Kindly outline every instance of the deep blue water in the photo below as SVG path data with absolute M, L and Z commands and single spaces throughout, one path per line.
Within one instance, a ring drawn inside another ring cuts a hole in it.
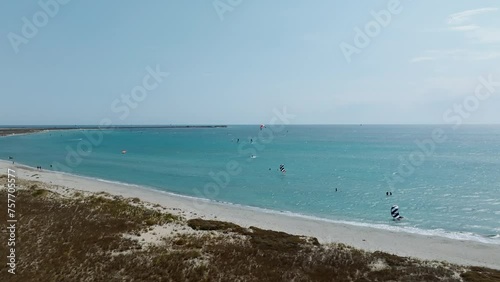
M 103 131 L 81 130 L 57 131 L 0 138 L 0 159 L 6 159 L 12 155 L 17 162 L 47 169 L 61 170 L 84 176 L 141 185 L 179 194 L 333 220 L 373 225 L 383 228 L 442 235 L 464 239 L 484 240 L 500 244 L 500 131 L 500 126 L 464 126 L 456 130 L 444 125 L 420 126 L 359 125 L 301 126 L 296 125 L 277 130 L 265 129 L 261 131 L 258 126 L 231 126 L 227 128 L 189 129 L 127 129 Z M 416 141 L 430 140 L 434 129 L 443 129 L 447 141 L 426 146 L 433 151 L 425 153 L 416 145 Z M 395 223 L 391 220 L 389 211 L 392 204 L 398 204 L 405 221 Z M 88 134 L 96 135 L 103 133 L 102 142 L 90 145 Z M 68 158 L 68 151 L 79 151 L 80 163 L 74 157 Z M 286 175 L 277 170 L 281 163 L 285 164 Z M 387 179 L 404 179 L 391 186 Z M 411 154 L 414 164 L 407 162 Z M 393 196 L 385 196 L 389 190 Z

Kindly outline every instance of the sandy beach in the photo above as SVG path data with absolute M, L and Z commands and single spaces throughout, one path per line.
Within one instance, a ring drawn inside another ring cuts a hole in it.
M 188 219 L 193 218 L 213 219 L 232 222 L 245 227 L 254 226 L 264 229 L 269 229 L 297 235 L 302 235 L 315 237 L 322 243 L 342 243 L 368 251 L 382 251 L 402 256 L 407 256 L 429 260 L 437 260 L 464 265 L 483 266 L 500 270 L 500 245 L 461 240 L 457 240 L 434 236 L 427 236 L 402 232 L 394 232 L 386 230 L 323 221 L 292 216 L 284 214 L 261 211 L 239 206 L 198 200 L 190 198 L 139 187 L 96 180 L 88 178 L 48 171 L 38 171 L 33 168 L 4 161 L 0 161 L 0 174 L 6 174 L 8 168 L 14 168 L 19 179 L 38 181 L 53 185 L 91 192 L 104 192 L 125 197 L 137 197 L 146 202 L 154 204 L 159 204 L 172 210 Z

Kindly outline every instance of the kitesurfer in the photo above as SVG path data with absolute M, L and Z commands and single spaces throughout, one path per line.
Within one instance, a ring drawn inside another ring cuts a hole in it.
M 284 164 L 280 164 L 279 170 L 283 173 L 287 172 L 286 171 L 284 167 Z
M 404 218 L 399 214 L 399 207 L 397 205 L 393 205 L 391 208 L 391 216 L 392 216 L 394 220 L 400 220 Z

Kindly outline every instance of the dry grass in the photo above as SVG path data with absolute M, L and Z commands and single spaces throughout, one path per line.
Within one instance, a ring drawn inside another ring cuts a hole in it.
M 79 193 L 77 197 L 65 198 L 44 188 L 43 183 L 19 182 L 27 189 L 19 191 L 17 206 L 19 229 L 17 234 L 19 262 L 17 266 L 17 275 L 13 276 L 7 273 L 5 263 L 1 266 L 0 281 L 310 281 L 500 281 L 500 271 L 474 267 L 468 268 L 436 262 L 429 263 L 379 252 L 369 253 L 340 244 L 320 245 L 316 239 L 252 227 L 244 228 L 232 223 L 199 219 L 193 219 L 186 222 L 170 214 L 143 207 L 136 199 L 126 199 L 105 194 L 88 196 Z M 123 234 L 138 234 L 154 226 L 174 224 L 193 231 L 189 233 L 178 233 L 163 239 L 162 244 L 144 245 L 137 241 L 123 236 Z M 0 213 L 1 229 L 5 230 L 6 214 Z M 0 190 L 0 198 L 3 207 L 6 201 L 6 190 Z M 5 242 L 7 233 L 0 233 L 0 241 Z M 6 179 L 0 176 L 0 183 L 5 184 Z
M 477 282 L 496 282 L 500 281 L 500 271 L 497 271 L 485 268 L 479 267 L 471 267 L 468 271 L 462 274 L 461 273 L 461 277 L 466 281 Z

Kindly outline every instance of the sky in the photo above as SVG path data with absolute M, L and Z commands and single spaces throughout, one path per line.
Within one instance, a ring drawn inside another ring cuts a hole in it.
M 468 106 L 460 114 L 465 123 L 500 123 L 500 84 L 500 53 L 500 2 L 492 1 L 445 0 L 399 1 L 395 0 L 375 1 L 204 0 L 182 1 L 178 0 L 122 1 L 42 0 L 38 1 L 1 1 L 0 6 L 0 125 L 98 124 L 105 119 L 115 124 L 255 124 L 268 123 L 282 110 L 294 116 L 290 123 L 299 124 L 439 124 L 448 123 L 464 104 Z M 475 91 L 479 87 L 483 92 L 480 100 Z M 490 81 L 488 88 L 480 81 Z

